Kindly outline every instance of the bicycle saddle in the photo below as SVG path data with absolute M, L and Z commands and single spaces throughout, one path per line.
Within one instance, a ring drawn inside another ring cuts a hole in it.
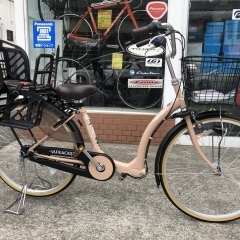
M 80 100 L 89 96 L 95 92 L 97 90 L 95 86 L 91 85 L 85 85 L 67 84 L 63 84 L 58 86 L 57 85 L 56 92 L 61 98 L 67 99 Z

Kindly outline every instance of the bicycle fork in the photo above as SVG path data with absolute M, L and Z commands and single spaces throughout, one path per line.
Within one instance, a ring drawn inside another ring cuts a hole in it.
M 208 136 L 212 134 L 212 159 L 214 159 L 214 137 L 213 133 L 217 134 L 218 137 L 220 137 L 218 144 L 218 150 L 217 163 L 212 163 L 207 159 L 209 161 L 207 161 L 203 158 L 202 158 L 212 169 L 216 175 L 221 175 L 220 159 L 221 157 L 221 146 L 222 142 L 228 131 L 229 130 L 225 127 L 223 125 L 221 114 L 221 108 L 220 110 L 220 114 L 219 118 L 221 123 L 221 126 L 213 126 L 212 129 L 206 130 L 202 133 L 198 135 L 197 134 L 198 139 L 204 137 L 204 136 Z M 201 128 L 201 122 L 197 121 L 194 115 L 192 115 L 197 127 L 200 128 Z M 199 152 L 200 156 L 202 155 Z M 198 143 L 197 145 L 199 146 Z

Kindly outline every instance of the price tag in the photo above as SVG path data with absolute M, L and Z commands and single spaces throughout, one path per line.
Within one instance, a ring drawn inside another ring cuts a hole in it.
M 112 21 L 112 10 L 98 10 L 98 29 L 106 29 L 111 25 Z
M 123 55 L 122 53 L 113 53 L 112 56 L 112 69 L 122 69 Z

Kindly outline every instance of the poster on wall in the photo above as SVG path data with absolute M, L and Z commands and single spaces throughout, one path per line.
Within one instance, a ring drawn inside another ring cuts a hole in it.
M 33 21 L 33 47 L 36 48 L 55 48 L 55 22 L 53 21 Z

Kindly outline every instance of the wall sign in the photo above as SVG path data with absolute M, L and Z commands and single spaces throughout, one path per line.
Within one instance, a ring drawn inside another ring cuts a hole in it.
M 146 6 L 146 10 L 148 14 L 153 20 L 160 19 L 165 15 L 168 9 L 167 4 L 165 2 L 157 1 L 152 1 L 154 2 L 149 2 Z
M 55 22 L 53 21 L 33 21 L 33 47 L 36 48 L 55 48 Z

